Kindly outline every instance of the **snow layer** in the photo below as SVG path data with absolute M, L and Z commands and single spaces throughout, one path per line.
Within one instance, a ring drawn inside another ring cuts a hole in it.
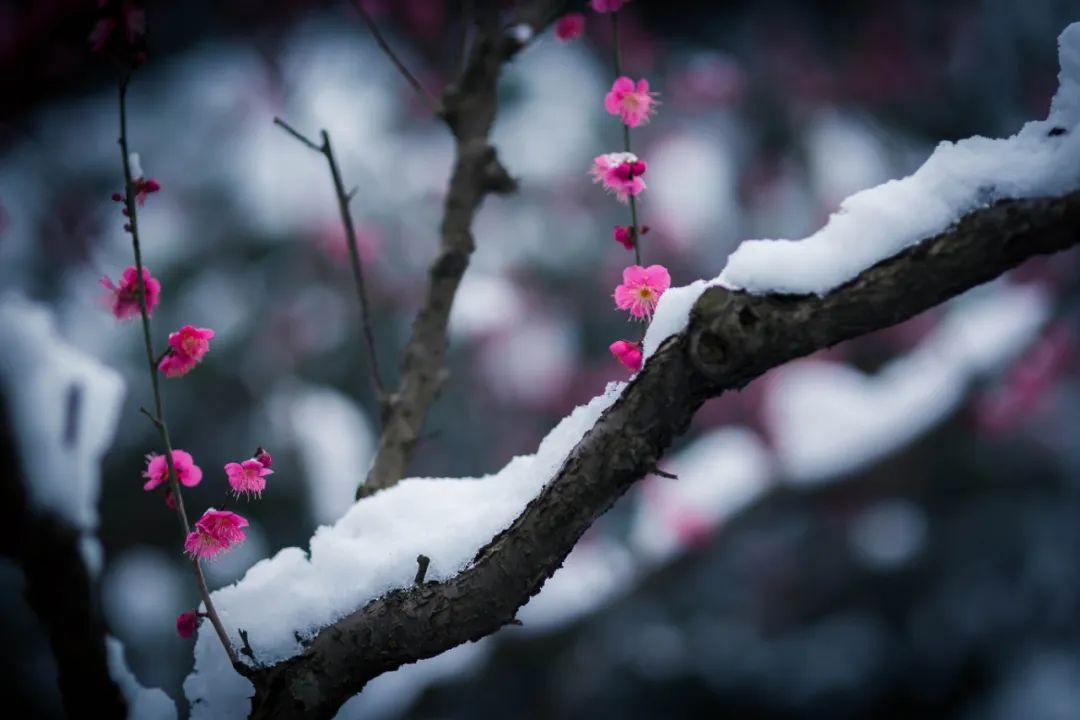
M 128 719 L 133 720 L 176 720 L 177 715 L 176 706 L 166 693 L 158 688 L 147 688 L 142 686 L 128 667 L 124 659 L 122 644 L 114 638 L 106 637 L 107 661 L 110 675 L 117 684 L 128 705 Z
M 1011 286 L 1000 283 L 964 297 L 931 336 L 910 353 L 887 364 L 872 376 L 845 365 L 813 360 L 800 361 L 777 369 L 771 378 L 765 400 L 765 413 L 779 465 L 789 482 L 818 483 L 840 477 L 903 447 L 959 406 L 971 381 L 1016 357 L 1032 341 L 1049 316 L 1049 301 L 1043 292 L 1034 286 Z
M 0 299 L 0 382 L 12 416 L 32 502 L 38 507 L 55 511 L 83 532 L 94 531 L 98 521 L 97 507 L 100 487 L 100 459 L 112 441 L 124 392 L 124 383 L 117 373 L 66 343 L 58 334 L 54 317 L 46 307 L 10 293 Z
M 301 386 L 275 394 L 270 403 L 272 417 L 280 423 L 279 434 L 295 443 L 309 487 L 309 493 L 316 523 L 330 523 L 341 517 L 354 503 L 358 472 L 370 464 L 375 442 L 369 421 L 353 400 L 336 389 L 323 386 Z
M 117 373 L 65 342 L 58 333 L 54 316 L 47 307 L 14 294 L 6 294 L 0 300 L 0 383 L 12 419 L 31 502 L 39 509 L 55 512 L 82 532 L 80 551 L 91 574 L 100 571 L 101 549 L 94 532 L 97 526 L 101 458 L 113 440 L 124 392 L 124 382 Z M 161 690 L 142 687 L 125 665 L 121 642 L 109 636 L 106 640 L 109 671 L 129 704 L 129 716 L 135 720 L 176 720 L 175 703 Z
M 469 564 L 476 551 L 510 523 L 556 472 L 571 449 L 621 393 L 623 383 L 611 383 L 604 394 L 575 410 L 548 434 L 534 455 L 516 457 L 499 472 L 480 478 L 410 478 L 353 506 L 335 525 L 318 528 L 307 551 L 290 547 L 252 567 L 240 582 L 214 592 L 215 603 L 224 624 L 239 644 L 238 629 L 245 629 L 260 660 L 272 663 L 302 650 L 293 633 L 311 634 L 394 588 L 410 585 L 415 573 L 415 556 L 425 553 L 431 560 L 427 578 L 445 580 Z M 185 680 L 184 691 L 193 704 L 193 719 L 242 717 L 249 707 L 250 684 L 231 669 L 214 633 L 200 632 L 195 648 L 195 671 Z
M 979 137 L 940 143 L 928 160 L 912 175 L 859 192 L 846 199 L 821 230 L 802 240 L 746 240 L 732 253 L 721 275 L 710 281 L 698 281 L 683 288 L 672 288 L 663 295 L 645 341 L 646 359 L 670 335 L 681 331 L 698 296 L 711 284 L 759 293 L 823 294 L 858 275 L 861 271 L 917 242 L 943 232 L 968 212 L 1002 199 L 1057 195 L 1080 188 L 1080 23 L 1072 23 L 1059 36 L 1059 86 L 1046 120 L 1026 123 L 1018 133 L 1002 140 Z

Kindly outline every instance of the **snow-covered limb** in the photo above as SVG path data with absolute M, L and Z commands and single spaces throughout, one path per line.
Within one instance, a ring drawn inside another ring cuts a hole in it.
M 216 595 L 239 627 L 258 620 L 263 638 L 252 632 L 252 643 L 265 665 L 252 673 L 254 717 L 329 717 L 370 679 L 399 666 L 484 636 L 513 621 L 518 608 L 541 588 L 589 526 L 634 482 L 654 468 L 658 458 L 706 399 L 745 384 L 775 366 L 852 337 L 895 324 L 1010 269 L 1033 255 L 1058 251 L 1080 242 L 1080 145 L 1080 24 L 1061 35 L 1062 85 L 1047 121 L 1031 123 L 1014 139 L 954 146 L 973 153 L 959 166 L 936 160 L 962 174 L 964 192 L 916 236 L 907 221 L 890 234 L 881 213 L 846 212 L 865 225 L 866 248 L 859 248 L 857 267 L 841 263 L 806 295 L 756 294 L 792 290 L 769 282 L 769 272 L 782 262 L 797 269 L 811 264 L 798 243 L 776 243 L 770 263 L 751 263 L 764 279 L 759 283 L 734 283 L 726 276 L 665 293 L 644 346 L 650 360 L 626 388 L 614 388 L 563 422 L 530 458 L 519 458 L 493 477 L 455 482 L 412 480 L 359 503 L 338 523 L 315 534 L 309 558 L 293 548 L 254 568 L 243 582 Z M 199 717 L 224 717 L 242 710 L 252 689 L 243 678 L 219 671 L 222 653 L 202 637 L 196 651 L 196 671 L 185 686 Z M 1017 142 L 1049 163 L 1053 172 L 1011 173 L 992 157 Z M 413 558 L 421 552 L 433 558 L 430 581 L 412 588 Z M 909 179 L 915 194 L 940 191 L 942 185 Z M 990 190 L 971 184 L 972 168 L 985 171 Z M 888 204 L 897 199 L 881 188 L 864 194 Z M 824 233 L 841 246 L 860 233 Z M 494 151 L 485 143 L 470 147 L 493 162 Z M 813 241 L 820 254 L 831 257 L 832 247 Z M 276 618 L 263 611 L 272 593 Z
M 438 253 L 430 265 L 424 299 L 414 321 L 411 336 L 402 354 L 400 384 L 386 404 L 379 444 L 365 483 L 358 490 L 358 496 L 391 486 L 403 478 L 420 435 L 429 409 L 439 392 L 446 374 L 445 363 L 451 306 L 475 246 L 471 230 L 474 217 L 487 193 L 511 193 L 517 185 L 500 161 L 489 137 L 496 114 L 498 78 L 503 65 L 512 59 L 525 43 L 555 19 L 566 0 L 533 0 L 516 9 L 517 26 L 528 26 L 533 32 L 527 38 L 505 33 L 500 25 L 497 3 L 479 2 L 476 35 L 459 78 L 444 91 L 439 113 L 455 137 L 455 157 L 446 197 Z
M 1080 191 L 1062 197 L 1008 201 L 968 214 L 951 230 L 929 239 L 861 273 L 856 279 L 822 296 L 753 295 L 720 287 L 709 288 L 695 304 L 687 329 L 668 339 L 574 448 L 556 474 L 511 525 L 480 550 L 467 568 L 449 579 L 387 593 L 318 633 L 302 653 L 256 673 L 253 717 L 328 717 L 369 679 L 400 666 L 490 633 L 512 620 L 517 610 L 560 565 L 582 534 L 631 484 L 645 475 L 706 399 L 742 386 L 774 366 L 841 341 L 901 321 L 996 276 L 1035 255 L 1062 250 L 1080 242 Z

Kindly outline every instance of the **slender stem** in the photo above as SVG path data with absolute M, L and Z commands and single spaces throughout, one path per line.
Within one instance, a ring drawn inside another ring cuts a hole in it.
M 185 508 L 182 493 L 173 462 L 173 449 L 165 416 L 156 357 L 154 353 L 146 294 L 140 241 L 138 227 L 135 183 L 131 173 L 127 135 L 126 94 L 130 79 L 129 75 L 119 83 L 120 135 L 119 139 L 125 182 L 125 203 L 135 259 L 143 336 L 154 399 L 154 414 L 151 418 L 152 424 L 157 428 L 164 448 L 170 487 L 176 502 L 176 511 L 185 537 L 190 531 L 190 525 Z M 211 621 L 234 667 L 239 664 L 239 659 L 218 616 L 207 587 L 199 559 L 191 558 L 199 590 Z
M 354 224 L 348 202 L 357 190 L 347 192 L 333 150 L 329 135 L 325 129 L 321 131 L 322 145 L 317 144 L 280 118 L 274 117 L 274 123 L 283 129 L 307 147 L 323 155 L 327 162 L 331 173 L 350 256 L 350 262 L 361 312 L 362 330 L 369 358 L 372 380 L 381 408 L 384 408 L 388 398 L 379 368 L 370 312 L 370 308 Z
M 641 265 L 642 261 L 640 249 L 640 233 L 639 229 L 636 196 L 630 195 L 629 204 L 631 216 L 631 234 L 635 258 L 635 264 Z M 611 12 L 613 43 L 613 62 L 616 79 L 622 75 L 621 64 L 621 51 L 619 37 L 618 12 Z M 631 147 L 629 126 L 622 123 L 624 151 L 628 153 L 632 152 Z
M 386 393 L 379 369 L 370 313 L 370 304 L 367 293 L 354 224 L 349 206 L 349 200 L 333 150 L 328 132 L 324 128 L 321 132 L 323 143 L 323 151 L 330 169 L 333 180 L 350 253 L 350 260 L 362 318 L 362 328 L 368 351 L 373 382 L 379 395 L 380 404 L 386 401 Z
M 363 0 L 352 0 L 352 5 L 358 12 L 377 43 L 406 80 L 425 101 L 433 113 L 438 115 L 441 111 L 439 102 L 431 94 L 408 69 L 389 46 L 381 32 L 363 5 Z

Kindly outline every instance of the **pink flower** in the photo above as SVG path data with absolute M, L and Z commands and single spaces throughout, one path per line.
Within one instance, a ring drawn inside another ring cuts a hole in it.
M 272 456 L 266 449 L 260 446 L 256 450 L 254 459 L 260 462 L 264 467 L 268 468 L 272 467 Z
M 632 78 L 622 76 L 615 80 L 610 91 L 605 98 L 605 108 L 610 114 L 619 116 L 624 124 L 632 128 L 647 123 L 656 110 L 655 93 L 649 92 L 649 82 L 644 78 L 637 81 L 636 87 Z
M 202 478 L 202 471 L 194 462 L 192 455 L 184 450 L 174 449 L 171 454 L 178 482 L 187 487 L 193 487 L 198 485 Z M 168 480 L 168 470 L 167 461 L 164 455 L 151 454 L 147 456 L 147 467 L 142 476 L 147 479 L 143 489 L 147 491 L 153 490 Z
M 133 180 L 136 200 L 140 206 L 144 204 L 146 199 L 149 194 L 155 193 L 161 190 L 161 184 L 155 179 L 151 178 L 147 179 L 141 177 Z
M 614 239 L 628 250 L 633 250 L 635 242 L 631 226 L 615 225 L 613 233 Z
M 591 6 L 595 12 L 602 13 L 617 12 L 628 0 L 591 0 Z
M 642 366 L 643 358 L 642 352 L 638 344 L 623 340 L 619 340 L 612 343 L 609 347 L 612 354 L 626 367 L 631 371 L 636 372 L 640 370 Z
M 99 283 L 109 291 L 104 297 L 104 301 L 117 319 L 127 319 L 140 314 L 139 287 L 137 269 L 133 266 L 129 266 L 123 271 L 119 285 L 115 285 L 109 277 L 102 277 Z M 143 267 L 142 276 L 146 291 L 146 301 L 148 316 L 160 302 L 161 284 L 157 279 L 153 278 L 148 268 Z
M 186 639 L 193 637 L 200 623 L 200 619 L 197 612 L 193 610 L 179 614 L 176 620 L 176 628 L 179 636 Z
M 623 273 L 623 283 L 616 287 L 614 297 L 618 308 L 629 311 L 634 318 L 650 318 L 661 296 L 670 286 L 670 276 L 666 268 L 660 265 L 653 265 L 646 268 L 636 265 L 626 267 Z
M 238 463 L 234 462 L 226 464 L 224 468 L 227 474 L 229 483 L 236 495 L 249 494 L 260 496 L 266 485 L 265 477 L 274 472 L 257 459 L 249 459 Z
M 159 365 L 159 370 L 169 378 L 182 376 L 191 371 L 206 354 L 209 350 L 209 342 L 214 336 L 214 331 L 207 328 L 199 328 L 189 325 L 185 325 L 179 330 L 170 334 L 168 340 L 169 350 Z
M 242 528 L 248 527 L 248 521 L 238 514 L 228 511 L 221 511 L 209 508 L 195 524 L 195 529 L 189 533 L 184 543 L 185 550 L 194 558 L 211 558 L 245 541 L 246 535 Z
M 565 41 L 570 41 L 579 37 L 584 33 L 586 20 L 584 15 L 580 13 L 570 13 L 559 18 L 555 24 L 555 33 L 558 40 Z
M 638 195 L 647 187 L 642 177 L 647 169 L 647 164 L 632 153 L 623 152 L 600 155 L 594 159 L 594 164 L 590 171 L 594 182 L 601 183 L 607 191 L 614 193 L 620 202 L 627 203 L 629 197 Z

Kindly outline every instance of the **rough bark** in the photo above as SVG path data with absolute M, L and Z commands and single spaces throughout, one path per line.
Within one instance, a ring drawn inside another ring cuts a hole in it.
M 24 572 L 26 600 L 45 628 L 58 670 L 57 683 L 65 713 L 70 718 L 87 717 L 121 719 L 127 717 L 127 705 L 119 689 L 109 675 L 105 643 L 106 629 L 100 610 L 96 584 L 81 559 L 79 531 L 54 513 L 37 510 L 30 503 L 23 466 L 17 453 L 13 426 L 7 414 L 4 399 L 0 395 L 0 529 L 0 553 L 14 560 Z
M 455 137 L 455 157 L 441 224 L 439 252 L 429 268 L 427 288 L 402 357 L 399 389 L 388 398 L 383 413 L 383 426 L 376 453 L 364 484 L 357 491 L 358 498 L 393 485 L 404 476 L 430 408 L 444 383 L 449 317 L 453 301 L 475 246 L 472 230 L 473 219 L 487 193 L 513 193 L 517 184 L 500 162 L 489 138 L 497 107 L 497 83 L 501 68 L 524 46 L 500 24 L 497 6 L 488 0 L 481 5 L 476 36 L 459 79 L 442 93 L 441 115 Z M 565 0 L 537 0 L 520 9 L 516 22 L 530 26 L 533 34 L 539 34 L 554 17 Z
M 668 339 L 569 455 L 562 468 L 510 526 L 479 551 L 470 567 L 453 578 L 388 593 L 320 632 L 303 654 L 256 673 L 252 718 L 330 718 L 344 701 L 377 675 L 484 636 L 513 621 L 516 612 L 560 566 L 583 532 L 637 480 L 654 468 L 661 455 L 705 400 L 741 386 L 775 366 L 850 338 L 898 323 L 1011 269 L 1032 256 L 1063 250 L 1080 242 L 1080 191 L 1062 197 L 1004 201 L 971 213 L 946 232 L 922 242 L 864 271 L 855 279 L 821 297 L 814 295 L 753 295 L 717 287 L 707 290 L 695 304 L 687 330 Z

